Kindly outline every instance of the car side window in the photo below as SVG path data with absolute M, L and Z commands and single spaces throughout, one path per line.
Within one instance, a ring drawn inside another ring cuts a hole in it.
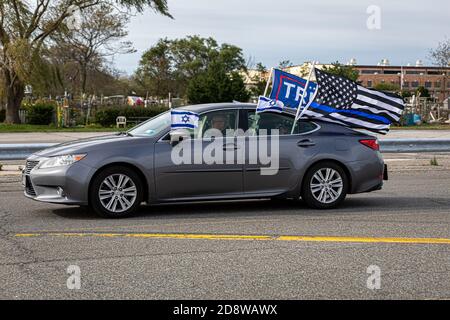
M 262 129 L 267 130 L 267 134 L 271 135 L 271 130 L 278 129 L 280 135 L 287 135 L 291 134 L 292 127 L 294 122 L 294 116 L 289 115 L 281 113 L 267 112 L 257 114 L 252 110 L 248 110 L 248 128 L 252 130 L 258 134 Z M 316 124 L 310 121 L 306 120 L 301 120 L 296 123 L 294 130 L 294 134 L 303 134 L 314 130 L 318 127 Z
M 219 130 L 224 137 L 227 130 L 237 130 L 238 110 L 220 110 L 218 111 L 213 111 L 201 114 L 199 120 L 199 127 L 192 131 L 195 138 L 200 138 L 204 137 L 208 135 L 208 130 L 213 129 Z

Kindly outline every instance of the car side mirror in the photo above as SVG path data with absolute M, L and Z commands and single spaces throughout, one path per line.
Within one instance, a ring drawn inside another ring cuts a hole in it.
M 178 143 L 182 141 L 190 138 L 190 133 L 184 130 L 175 130 L 170 132 L 170 142 L 172 146 L 174 146 L 178 144 Z

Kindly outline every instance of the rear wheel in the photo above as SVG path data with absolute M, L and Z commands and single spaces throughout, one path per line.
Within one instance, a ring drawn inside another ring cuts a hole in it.
M 348 178 L 341 166 L 333 162 L 322 162 L 313 166 L 306 174 L 304 180 L 302 187 L 302 198 L 308 206 L 318 209 L 327 209 L 336 207 L 345 199 L 348 189 Z
M 95 212 L 101 216 L 111 218 L 119 218 L 128 216 L 134 213 L 142 202 L 143 196 L 143 187 L 142 182 L 138 174 L 133 170 L 127 167 L 119 166 L 115 166 L 107 168 L 101 172 L 94 178 L 90 191 L 90 205 Z

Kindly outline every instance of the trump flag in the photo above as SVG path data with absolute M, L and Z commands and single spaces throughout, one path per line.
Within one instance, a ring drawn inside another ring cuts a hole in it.
M 273 73 L 272 90 L 269 97 L 271 99 L 283 102 L 285 107 L 297 109 L 304 93 L 307 80 L 286 72 L 274 68 Z M 317 84 L 310 81 L 306 90 L 306 93 L 301 108 L 307 108 L 313 100 L 317 90 Z

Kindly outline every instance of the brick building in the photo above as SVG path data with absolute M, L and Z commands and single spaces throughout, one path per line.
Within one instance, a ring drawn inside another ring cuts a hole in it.
M 442 102 L 450 97 L 450 67 L 443 68 L 439 67 L 423 66 L 419 63 L 415 66 L 365 65 L 357 65 L 353 66 L 359 71 L 359 77 L 358 81 L 364 86 L 370 88 L 380 83 L 386 83 L 395 84 L 407 91 L 414 91 L 420 86 L 425 87 L 430 93 L 430 95 L 438 100 L 438 102 Z

